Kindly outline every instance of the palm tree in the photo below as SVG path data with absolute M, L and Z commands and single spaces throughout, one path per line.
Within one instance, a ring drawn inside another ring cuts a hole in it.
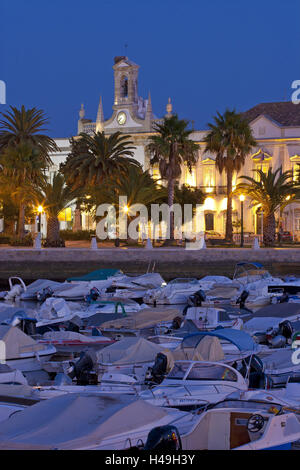
M 50 166 L 52 163 L 48 153 L 59 151 L 59 149 L 53 139 L 40 132 L 46 129 L 43 127 L 48 121 L 43 111 L 35 108 L 26 110 L 23 104 L 20 110 L 11 106 L 9 111 L 6 113 L 2 113 L 2 118 L 0 121 L 0 154 L 5 148 L 15 146 L 21 143 L 26 143 L 39 150 L 39 155 L 43 162 L 44 166 Z
M 27 142 L 19 142 L 4 148 L 0 156 L 0 168 L 1 166 L 0 178 L 2 189 L 6 193 L 10 190 L 12 197 L 17 203 L 19 208 L 18 229 L 18 237 L 22 239 L 25 235 L 24 227 L 25 219 L 25 209 L 26 205 L 31 204 L 37 192 L 39 186 L 45 181 L 44 170 L 44 163 L 40 156 L 40 150 Z
M 266 174 L 261 170 L 254 170 L 259 178 L 254 178 L 247 176 L 238 177 L 249 182 L 244 182 L 237 185 L 236 190 L 237 193 L 242 193 L 249 196 L 252 201 L 252 207 L 256 206 L 260 206 L 263 212 L 263 239 L 265 246 L 273 246 L 275 241 L 275 233 L 276 229 L 275 218 L 275 213 L 278 209 L 282 209 L 287 205 L 300 199 L 300 188 L 299 183 L 293 182 L 293 175 L 292 171 L 283 172 L 281 167 L 273 172 L 270 168 Z
M 135 147 L 131 145 L 134 143 L 128 140 L 129 136 L 125 135 L 118 131 L 106 137 L 104 132 L 98 132 L 91 136 L 85 133 L 81 133 L 79 138 L 72 138 L 70 141 L 72 150 L 68 156 L 66 162 L 62 164 L 60 170 L 65 176 L 68 183 L 74 188 L 80 188 L 90 186 L 95 186 L 101 184 L 105 178 L 114 174 L 119 175 L 128 164 L 139 165 L 137 161 L 133 159 Z
M 115 208 L 118 219 L 122 213 L 127 212 L 127 225 L 139 216 L 131 211 L 131 207 L 137 204 L 143 204 L 148 210 L 148 215 L 151 204 L 156 203 L 163 202 L 166 195 L 165 188 L 161 188 L 148 172 L 149 171 L 143 171 L 141 167 L 136 165 L 128 165 L 124 170 L 122 178 L 116 178 L 114 175 L 106 179 L 104 183 L 101 187 L 97 187 L 89 200 L 90 204 L 92 200 L 95 208 L 102 203 L 111 203 Z M 127 197 L 127 206 L 120 204 L 119 196 Z M 128 238 L 129 243 L 133 241 L 129 236 Z
M 227 201 L 226 224 L 226 232 L 225 236 L 226 240 L 231 241 L 233 236 L 232 217 L 232 181 L 234 171 L 239 172 L 244 164 L 246 156 L 257 143 L 253 137 L 251 129 L 247 121 L 243 119 L 242 115 L 234 111 L 226 110 L 223 116 L 218 112 L 214 118 L 215 124 L 208 123 L 208 126 L 210 130 L 204 139 L 206 146 L 205 151 L 213 153 L 216 157 L 216 166 L 221 174 L 225 169 L 227 180 Z
M 42 186 L 42 192 L 39 197 L 39 201 L 43 200 L 43 206 L 47 216 L 47 235 L 45 243 L 45 246 L 52 247 L 64 246 L 64 242 L 60 238 L 60 229 L 58 217 L 59 213 L 76 198 L 76 193 L 70 187 L 65 184 L 65 179 L 63 175 L 59 173 L 54 173 L 52 184 L 46 181 Z
M 176 180 L 180 179 L 182 168 L 182 164 L 186 163 L 190 172 L 192 167 L 196 162 L 196 157 L 198 146 L 188 138 L 193 131 L 187 129 L 188 121 L 178 119 L 178 115 L 173 115 L 165 118 L 162 124 L 156 124 L 154 129 L 158 134 L 151 137 L 147 149 L 153 156 L 149 164 L 153 165 L 158 163 L 161 176 L 161 178 L 167 180 L 168 194 L 168 204 L 170 208 L 170 237 L 171 243 L 174 239 L 174 213 L 171 209 L 174 202 L 174 189 Z

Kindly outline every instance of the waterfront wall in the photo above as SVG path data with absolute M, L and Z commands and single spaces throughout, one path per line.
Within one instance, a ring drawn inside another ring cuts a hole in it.
M 189 276 L 200 277 L 210 274 L 232 276 L 237 262 L 242 261 L 256 261 L 262 263 L 273 275 L 294 274 L 300 275 L 300 249 L 287 249 L 283 248 L 254 250 L 250 249 L 230 249 L 212 248 L 201 250 L 194 250 L 158 248 L 149 250 L 136 248 L 123 249 L 121 248 L 92 250 L 88 249 L 68 249 L 0 249 L 0 280 L 5 281 L 11 276 L 19 276 L 26 280 L 32 280 L 38 278 L 47 278 L 61 280 L 71 276 L 81 275 L 96 269 L 107 268 L 117 268 L 129 273 L 145 273 L 151 263 L 151 270 L 155 262 L 155 272 L 160 272 L 166 280 L 176 277 L 185 277 Z

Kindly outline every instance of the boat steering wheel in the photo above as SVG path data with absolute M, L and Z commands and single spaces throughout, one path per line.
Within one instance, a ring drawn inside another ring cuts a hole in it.
M 264 421 L 264 417 L 258 414 L 254 414 L 248 419 L 247 426 L 248 431 L 254 433 L 259 431 L 263 428 L 265 420 Z

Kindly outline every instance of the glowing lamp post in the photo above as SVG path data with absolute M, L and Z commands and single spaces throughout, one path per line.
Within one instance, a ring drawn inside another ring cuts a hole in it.
M 41 215 L 43 212 L 43 208 L 40 204 L 37 209 L 38 215 L 38 233 L 42 232 L 41 231 Z
M 240 247 L 243 247 L 244 243 L 244 235 L 243 218 L 243 204 L 245 199 L 245 195 L 241 194 L 239 197 L 241 204 L 241 236 Z

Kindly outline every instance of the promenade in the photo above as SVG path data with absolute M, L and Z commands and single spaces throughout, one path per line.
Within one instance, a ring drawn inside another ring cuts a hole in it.
M 81 275 L 93 270 L 104 268 L 113 268 L 120 269 L 127 273 L 146 273 L 150 265 L 167 280 L 177 277 L 201 277 L 205 275 L 224 275 L 232 277 L 236 263 L 240 261 L 260 262 L 274 275 L 296 274 L 300 276 L 300 248 L 262 248 L 257 250 L 244 248 L 210 248 L 199 250 L 189 250 L 182 248 L 156 248 L 152 249 L 140 248 L 117 248 L 113 247 L 90 249 L 88 242 L 86 247 L 73 245 L 65 248 L 53 248 L 37 250 L 30 248 L 14 248 L 1 246 L 0 251 L 0 281 L 5 281 L 11 276 L 17 275 L 28 281 L 40 278 L 49 278 L 55 280 L 62 280 L 71 276 Z

